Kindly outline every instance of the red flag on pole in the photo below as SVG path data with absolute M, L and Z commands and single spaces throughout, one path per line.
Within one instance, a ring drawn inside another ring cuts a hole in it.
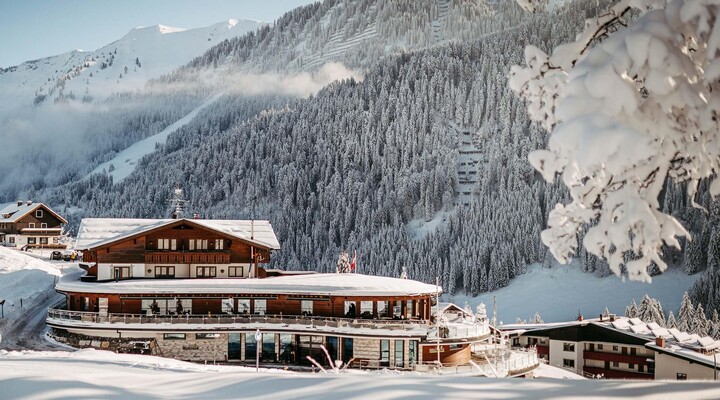
M 350 270 L 352 273 L 355 269 L 356 265 L 356 261 L 357 257 L 356 250 L 354 252 L 354 257 L 350 266 Z

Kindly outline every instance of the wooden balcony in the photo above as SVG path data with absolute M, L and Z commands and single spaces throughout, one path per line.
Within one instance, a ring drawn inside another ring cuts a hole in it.
M 638 364 L 647 365 L 649 356 L 643 356 L 614 353 L 591 351 L 585 350 L 583 357 L 584 359 L 605 361 L 614 362 L 620 362 L 632 364 Z
M 226 264 L 230 263 L 230 251 L 145 251 L 145 263 L 154 264 Z

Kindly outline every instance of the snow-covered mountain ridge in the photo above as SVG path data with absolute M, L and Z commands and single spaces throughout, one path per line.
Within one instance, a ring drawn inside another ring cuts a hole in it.
M 113 93 L 132 91 L 143 88 L 146 82 L 187 63 L 213 46 L 224 40 L 243 35 L 264 26 L 263 22 L 245 19 L 230 19 L 204 28 L 188 29 L 158 25 L 131 29 L 125 36 L 99 49 L 92 51 L 75 50 L 50 57 L 25 62 L 19 65 L 0 70 L 0 103 L 23 106 L 68 100 L 89 101 L 103 99 Z M 4 106 L 0 114 L 8 110 Z

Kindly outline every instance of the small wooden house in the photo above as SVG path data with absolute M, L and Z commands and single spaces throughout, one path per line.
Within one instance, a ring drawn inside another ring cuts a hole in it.
M 34 203 L 29 200 L 0 205 L 0 244 L 11 247 L 64 248 L 67 246 L 60 242 L 64 225 L 68 221 L 43 203 Z

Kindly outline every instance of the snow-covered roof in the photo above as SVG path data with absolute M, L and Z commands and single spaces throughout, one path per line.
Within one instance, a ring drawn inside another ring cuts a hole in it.
M 593 322 L 599 325 L 608 327 L 617 331 L 648 339 L 663 338 L 669 341 L 677 343 L 679 346 L 693 350 L 707 352 L 720 348 L 720 340 L 716 340 L 708 336 L 702 337 L 696 334 L 690 334 L 686 332 L 682 332 L 675 328 L 666 329 L 661 327 L 656 323 L 646 323 L 637 318 L 627 318 L 621 317 L 612 322 Z
M 16 222 L 26 215 L 30 213 L 38 208 L 42 207 L 52 214 L 63 223 L 67 223 L 67 221 L 45 204 L 41 203 L 23 202 L 19 204 L 16 202 L 10 203 L 0 204 L 0 223 L 14 223 Z
M 280 249 L 280 244 L 269 221 L 263 220 L 213 220 L 191 219 L 139 219 L 117 218 L 84 218 L 79 226 L 75 248 L 82 250 L 92 249 L 113 243 L 128 238 L 146 233 L 180 221 L 191 225 L 195 225 L 224 234 L 228 236 L 275 250 Z
M 435 294 L 436 286 L 412 280 L 350 273 L 329 273 L 323 274 L 291 275 L 258 279 L 237 278 L 205 279 L 194 278 L 182 279 L 140 279 L 105 282 L 82 282 L 76 277 L 63 277 L 55 287 L 59 291 L 116 294 L 172 294 L 179 293 L 258 294 L 275 295 L 282 294 L 299 295 L 368 296 L 407 296 Z

